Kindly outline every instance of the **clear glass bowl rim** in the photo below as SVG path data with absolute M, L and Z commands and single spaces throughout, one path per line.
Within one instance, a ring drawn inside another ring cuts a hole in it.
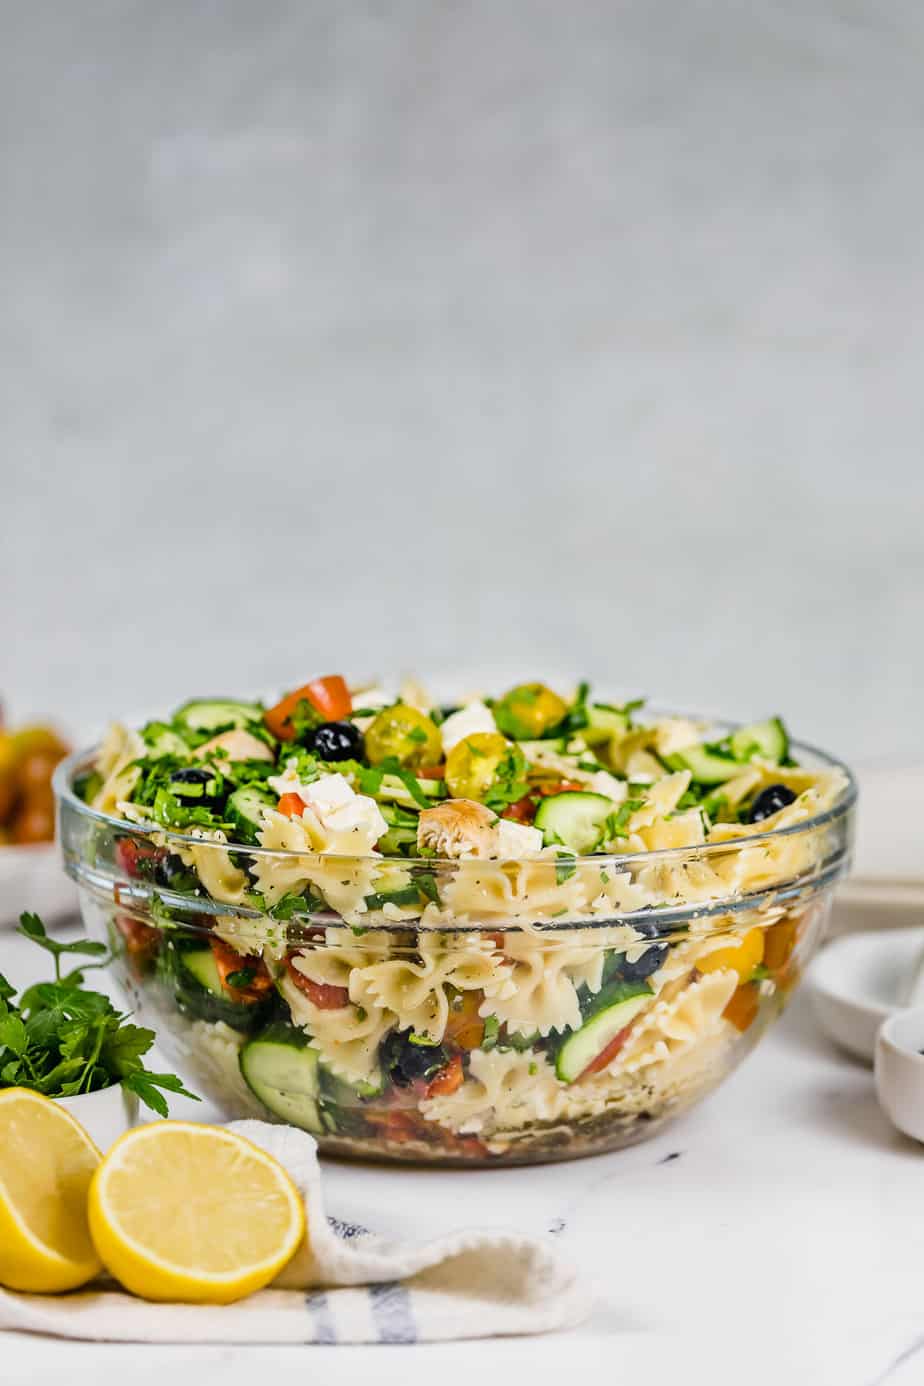
M 158 846 L 174 843 L 179 847 L 212 847 L 216 850 L 285 859 L 317 857 L 319 861 L 416 867 L 432 871 L 442 869 L 457 871 L 462 866 L 484 866 L 482 858 L 420 857 L 390 857 L 379 854 L 343 855 L 264 847 L 231 841 L 221 843 L 164 828 L 155 824 L 141 824 L 93 809 L 76 795 L 72 786 L 72 777 L 95 757 L 98 747 L 94 746 L 72 753 L 58 764 L 53 775 L 53 788 L 60 805 L 65 805 L 72 811 L 121 834 L 135 837 L 157 839 Z M 632 865 L 636 870 L 650 864 L 668 863 L 733 851 L 814 831 L 847 816 L 856 805 L 858 794 L 857 781 L 848 766 L 834 757 L 806 743 L 794 740 L 790 744 L 797 753 L 809 756 L 825 770 L 840 770 L 846 778 L 845 790 L 833 805 L 820 814 L 785 827 L 718 842 L 632 853 L 574 856 L 575 866 L 618 867 Z M 739 724 L 712 719 L 711 726 L 732 730 Z M 535 857 L 504 857 L 503 862 L 535 862 Z

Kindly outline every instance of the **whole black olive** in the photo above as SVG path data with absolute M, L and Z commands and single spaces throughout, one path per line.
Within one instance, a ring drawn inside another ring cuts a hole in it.
M 621 976 L 628 981 L 641 981 L 646 979 L 659 969 L 667 954 L 668 948 L 666 944 L 650 946 L 636 959 L 632 962 L 625 958 L 620 968 Z
M 311 748 L 318 757 L 324 761 L 333 762 L 350 759 L 361 759 L 363 752 L 363 741 L 362 734 L 351 722 L 343 721 L 321 723 L 314 731 L 311 740 Z
M 405 1087 L 416 1080 L 428 1078 L 446 1066 L 451 1059 L 443 1045 L 412 1042 L 412 1031 L 391 1032 L 383 1042 L 380 1054 L 382 1065 L 397 1087 Z
M 213 808 L 221 803 L 223 796 L 221 792 L 221 779 L 214 771 L 191 767 L 176 771 L 171 775 L 169 785 L 170 791 L 179 802 L 187 807 L 200 807 Z
M 783 784 L 774 784 L 764 789 L 755 799 L 751 807 L 748 817 L 751 823 L 762 821 L 795 801 L 797 796 L 793 791 Z
M 668 951 L 668 943 L 658 943 L 646 948 L 642 954 L 630 963 L 625 953 L 607 953 L 604 965 L 602 981 L 603 987 L 616 980 L 637 981 L 645 980 L 661 966 Z M 659 937 L 661 931 L 657 921 L 633 920 L 633 929 L 645 938 Z

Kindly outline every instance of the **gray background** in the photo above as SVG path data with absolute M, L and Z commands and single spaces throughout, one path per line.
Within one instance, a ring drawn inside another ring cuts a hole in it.
M 367 4 L 0 1 L 0 367 L 1 685 L 15 713 L 58 712 L 80 729 L 188 694 L 270 687 L 336 668 L 525 675 L 569 671 L 681 704 L 747 716 L 783 709 L 803 735 L 864 760 L 924 753 L 917 689 L 924 677 L 924 473 L 921 468 L 923 11 L 913 0 L 804 0 L 766 5 L 668 0 Z

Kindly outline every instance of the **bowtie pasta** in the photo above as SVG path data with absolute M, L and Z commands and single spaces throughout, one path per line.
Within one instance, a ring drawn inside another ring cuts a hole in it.
M 273 703 L 199 698 L 136 730 L 114 725 L 94 756 L 78 758 L 62 800 L 62 842 L 89 926 L 112 944 L 135 1003 L 154 1012 L 162 1035 L 230 1113 L 259 1111 L 311 1130 L 327 1149 L 344 1153 L 467 1163 L 557 1159 L 627 1144 L 652 1131 L 715 1086 L 752 1045 L 781 1005 L 821 934 L 833 883 L 847 866 L 854 793 L 845 768 L 817 753 L 797 754 L 779 717 L 720 730 L 683 716 L 644 716 L 641 703 L 594 700 L 586 683 L 564 692 L 534 682 L 441 707 L 416 683 L 394 693 L 330 676 L 312 680 Z

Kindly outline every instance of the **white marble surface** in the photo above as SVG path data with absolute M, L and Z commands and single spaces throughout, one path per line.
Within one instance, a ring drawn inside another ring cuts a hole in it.
M 0 1 L 0 472 L 0 684 L 16 713 L 65 713 L 97 729 L 111 713 L 324 671 L 502 666 L 520 676 L 562 667 L 690 706 L 753 715 L 784 709 L 800 733 L 850 757 L 924 755 L 923 722 L 908 689 L 924 680 L 924 579 L 921 379 L 924 351 L 921 126 L 924 9 L 913 0 L 700 1 L 410 0 L 325 6 L 306 0 Z
M 344 1383 L 444 1381 L 517 1375 L 539 1382 L 594 1378 L 662 1386 L 682 1380 L 716 1386 L 771 1383 L 804 1386 L 909 1386 L 924 1379 L 924 1226 L 919 1211 L 924 1149 L 894 1132 L 877 1107 L 870 1071 L 835 1053 L 815 1032 L 802 998 L 720 1092 L 671 1131 L 631 1151 L 546 1168 L 485 1172 L 404 1171 L 342 1163 L 326 1164 L 329 1207 L 336 1213 L 338 1190 L 349 1191 L 350 1208 L 375 1228 L 437 1231 L 475 1222 L 553 1234 L 584 1270 L 596 1306 L 587 1324 L 572 1332 L 540 1338 L 412 1347 L 223 1349 L 75 1344 L 0 1333 L 0 1380 L 6 1383 L 155 1383 L 174 1373 L 201 1386 L 246 1386 L 272 1372 L 296 1380 Z M 0 966 L 17 983 L 32 977 L 31 946 L 0 934 Z M 174 1114 L 207 1117 L 211 1111 L 188 1104 Z

